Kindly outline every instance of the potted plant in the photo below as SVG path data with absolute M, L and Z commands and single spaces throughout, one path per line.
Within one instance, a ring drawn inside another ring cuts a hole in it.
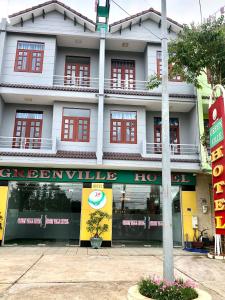
M 148 299 L 163 300 L 190 300 L 194 299 L 199 300 L 212 300 L 211 296 L 206 292 L 195 288 L 195 284 L 189 280 L 185 281 L 182 279 L 175 280 L 174 282 L 169 282 L 165 280 L 162 280 L 156 277 L 152 278 L 142 279 L 138 284 L 133 286 L 128 290 L 128 294 L 127 299 L 130 300 L 143 300 Z
M 111 218 L 111 216 L 107 213 L 100 210 L 96 210 L 95 212 L 91 213 L 88 221 L 86 222 L 87 226 L 87 231 L 90 232 L 91 236 L 90 240 L 92 248 L 97 249 L 99 249 L 100 248 L 102 243 L 102 239 L 101 235 L 105 232 L 107 232 L 109 228 L 109 224 L 103 222 L 106 220 L 110 220 Z

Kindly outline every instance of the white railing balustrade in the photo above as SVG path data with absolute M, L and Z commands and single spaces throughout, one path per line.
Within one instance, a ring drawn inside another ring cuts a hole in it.
M 98 89 L 99 80 L 98 78 L 86 77 L 82 77 L 68 76 L 54 75 L 53 78 L 53 85 L 56 86 L 62 86 L 66 87 L 71 88 L 71 87 L 81 89 L 89 89 L 93 88 Z
M 129 80 L 120 80 L 117 78 L 113 79 L 105 79 L 105 89 L 113 90 L 117 90 L 136 91 L 148 91 L 147 86 L 147 81 L 140 81 L 131 79 Z
M 191 144 L 170 144 L 171 154 L 172 156 L 177 155 L 194 156 L 199 154 L 199 148 L 197 145 Z M 146 143 L 146 154 L 162 154 L 162 143 Z
M 19 150 L 20 152 L 22 148 L 22 150 L 27 151 L 33 150 L 34 152 L 55 151 L 56 145 L 55 140 L 46 138 L 37 138 L 17 137 L 10 137 L 0 136 L 0 150 L 3 151 L 13 150 L 15 152 Z

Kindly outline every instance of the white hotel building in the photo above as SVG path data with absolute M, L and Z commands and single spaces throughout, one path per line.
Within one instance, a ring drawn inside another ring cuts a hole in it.
M 109 25 L 109 30 L 105 33 L 96 32 L 96 23 L 58 1 L 52 0 L 9 16 L 9 22 L 4 18 L 0 24 L 0 184 L 6 193 L 6 206 L 5 221 L 2 240 L 4 244 L 11 243 L 64 241 L 79 244 L 81 200 L 82 188 L 90 186 L 94 182 L 100 182 L 113 189 L 112 243 L 159 244 L 162 240 L 162 229 L 161 176 L 162 165 L 161 144 L 161 86 L 149 91 L 146 86 L 149 76 L 156 74 L 160 77 L 161 67 L 161 14 L 152 8 Z M 182 81 L 179 76 L 169 81 L 171 161 L 172 173 L 173 221 L 174 243 L 180 245 L 185 241 L 192 238 L 192 216 L 200 216 L 201 208 L 198 204 L 196 174 L 200 172 L 198 116 L 196 101 L 196 91 L 193 86 Z M 29 224 L 28 218 L 40 216 L 44 218 L 45 214 L 70 220 L 70 226 L 50 227 L 35 229 L 35 224 Z M 169 39 L 175 38 L 182 28 L 180 24 L 168 18 L 168 27 Z M 26 219 L 26 224 L 18 224 L 20 219 Z M 210 206 L 208 218 L 210 221 Z

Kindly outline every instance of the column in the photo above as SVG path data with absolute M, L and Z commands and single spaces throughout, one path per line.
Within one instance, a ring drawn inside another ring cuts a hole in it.
M 97 147 L 96 152 L 97 160 L 97 164 L 102 164 L 103 152 L 103 135 L 104 129 L 103 131 L 104 123 L 103 125 L 104 119 L 104 89 L 105 69 L 105 29 L 101 29 L 100 36 L 100 41 L 99 62 L 99 89 L 98 110 L 98 114 L 97 135 Z

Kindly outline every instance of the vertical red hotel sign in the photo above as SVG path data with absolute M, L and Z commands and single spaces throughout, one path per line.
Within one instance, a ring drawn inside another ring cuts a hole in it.
M 225 143 L 224 139 L 225 125 L 225 117 L 224 100 L 221 95 L 211 106 L 209 109 L 209 116 L 210 138 L 211 159 L 212 165 L 212 175 L 213 193 L 215 213 L 215 220 L 216 234 L 220 234 L 225 235 Z

